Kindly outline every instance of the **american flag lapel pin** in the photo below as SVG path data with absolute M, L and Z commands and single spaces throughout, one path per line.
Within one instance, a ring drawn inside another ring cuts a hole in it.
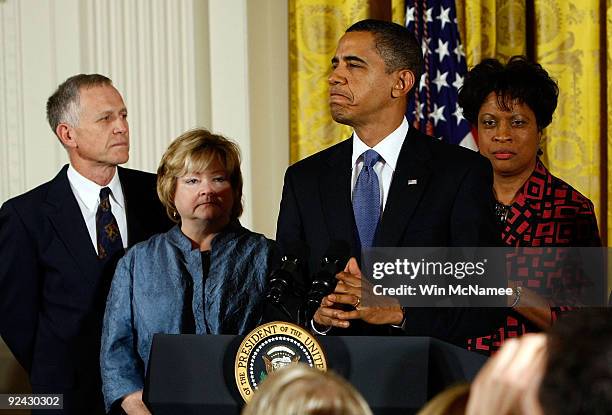
M 411 185 L 416 185 L 417 183 L 417 179 L 409 179 L 407 183 L 409 187 Z

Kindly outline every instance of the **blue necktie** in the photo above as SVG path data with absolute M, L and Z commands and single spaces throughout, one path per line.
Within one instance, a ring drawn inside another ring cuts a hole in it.
M 364 163 L 356 182 L 353 192 L 353 207 L 355 220 L 362 248 L 373 246 L 374 237 L 380 216 L 380 190 L 378 177 L 373 168 L 376 163 L 380 159 L 380 155 L 375 151 L 370 149 L 362 154 Z
M 98 252 L 98 256 L 101 260 L 112 256 L 119 251 L 123 250 L 123 244 L 117 222 L 111 210 L 110 199 L 109 197 L 111 192 L 107 186 L 100 190 L 100 202 L 96 214 L 96 228 Z

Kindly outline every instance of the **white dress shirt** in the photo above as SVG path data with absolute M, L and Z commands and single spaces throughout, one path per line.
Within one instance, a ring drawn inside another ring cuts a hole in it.
M 400 126 L 371 149 L 375 150 L 382 158 L 374 165 L 374 170 L 378 177 L 381 197 L 380 204 L 382 211 L 384 211 L 391 183 L 396 166 L 400 151 L 406 137 L 409 127 L 408 123 L 405 116 Z M 360 156 L 366 151 L 370 149 L 358 136 L 356 132 L 353 132 L 352 169 L 351 192 L 351 199 L 358 176 L 363 166 L 363 157 Z
M 96 226 L 96 214 L 100 201 L 99 195 L 100 191 L 103 187 L 109 187 L 111 191 L 110 202 L 111 206 L 111 210 L 117 222 L 120 232 L 124 248 L 126 248 L 128 240 L 127 225 L 124 197 L 117 170 L 107 186 L 101 186 L 83 176 L 70 165 L 67 172 L 68 178 L 72 191 L 75 196 L 86 224 L 94 249 L 98 253 L 97 245 Z

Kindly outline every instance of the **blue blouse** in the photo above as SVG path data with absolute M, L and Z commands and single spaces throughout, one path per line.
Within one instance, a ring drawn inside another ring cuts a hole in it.
M 154 333 L 181 334 L 186 291 L 193 293 L 191 304 L 195 321 L 195 334 L 244 334 L 261 322 L 266 277 L 275 259 L 274 242 L 233 223 L 214 238 L 211 245 L 211 258 L 208 276 L 203 285 L 202 278 L 202 263 L 200 251 L 192 248 L 191 242 L 181 231 L 178 225 L 166 233 L 157 235 L 132 247 L 118 263 L 107 301 L 103 325 L 100 362 L 105 404 L 108 412 L 115 401 L 130 393 L 142 389 Z

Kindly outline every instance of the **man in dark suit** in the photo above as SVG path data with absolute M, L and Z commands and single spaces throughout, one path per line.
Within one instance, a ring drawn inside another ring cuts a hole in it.
M 3 204 L 0 215 L 0 334 L 16 358 L 29 374 L 33 393 L 62 393 L 64 410 L 56 413 L 75 414 L 104 414 L 99 367 L 101 327 L 107 295 L 116 264 L 126 248 L 170 227 L 170 222 L 156 194 L 156 177 L 152 174 L 116 167 L 129 159 L 129 130 L 125 105 L 121 96 L 108 78 L 100 75 L 76 75 L 62 83 L 47 102 L 47 116 L 52 129 L 68 153 L 70 162 L 50 181 Z
M 352 255 L 359 258 L 361 249 L 373 246 L 386 247 L 431 246 L 497 246 L 500 242 L 494 217 L 491 168 L 487 160 L 470 150 L 441 143 L 409 126 L 405 117 L 408 96 L 423 72 L 423 59 L 420 46 L 412 34 L 401 25 L 366 19 L 351 26 L 340 40 L 332 62 L 333 69 L 329 79 L 330 107 L 333 119 L 354 129 L 352 137 L 295 164 L 287 169 L 277 228 L 277 239 L 283 247 L 297 240 L 306 242 L 310 249 L 309 267 L 314 270 L 332 241 L 341 240 L 350 244 Z M 348 328 L 355 319 L 379 326 L 398 326 L 408 334 L 433 336 L 460 343 L 469 332 L 487 332 L 501 317 L 497 313 L 471 309 L 405 309 L 396 303 L 387 308 L 360 307 L 361 274 L 357 262 L 351 261 L 346 271 L 338 275 L 340 282 L 332 295 L 325 297 L 312 322 L 314 329 L 325 333 L 330 327 Z

